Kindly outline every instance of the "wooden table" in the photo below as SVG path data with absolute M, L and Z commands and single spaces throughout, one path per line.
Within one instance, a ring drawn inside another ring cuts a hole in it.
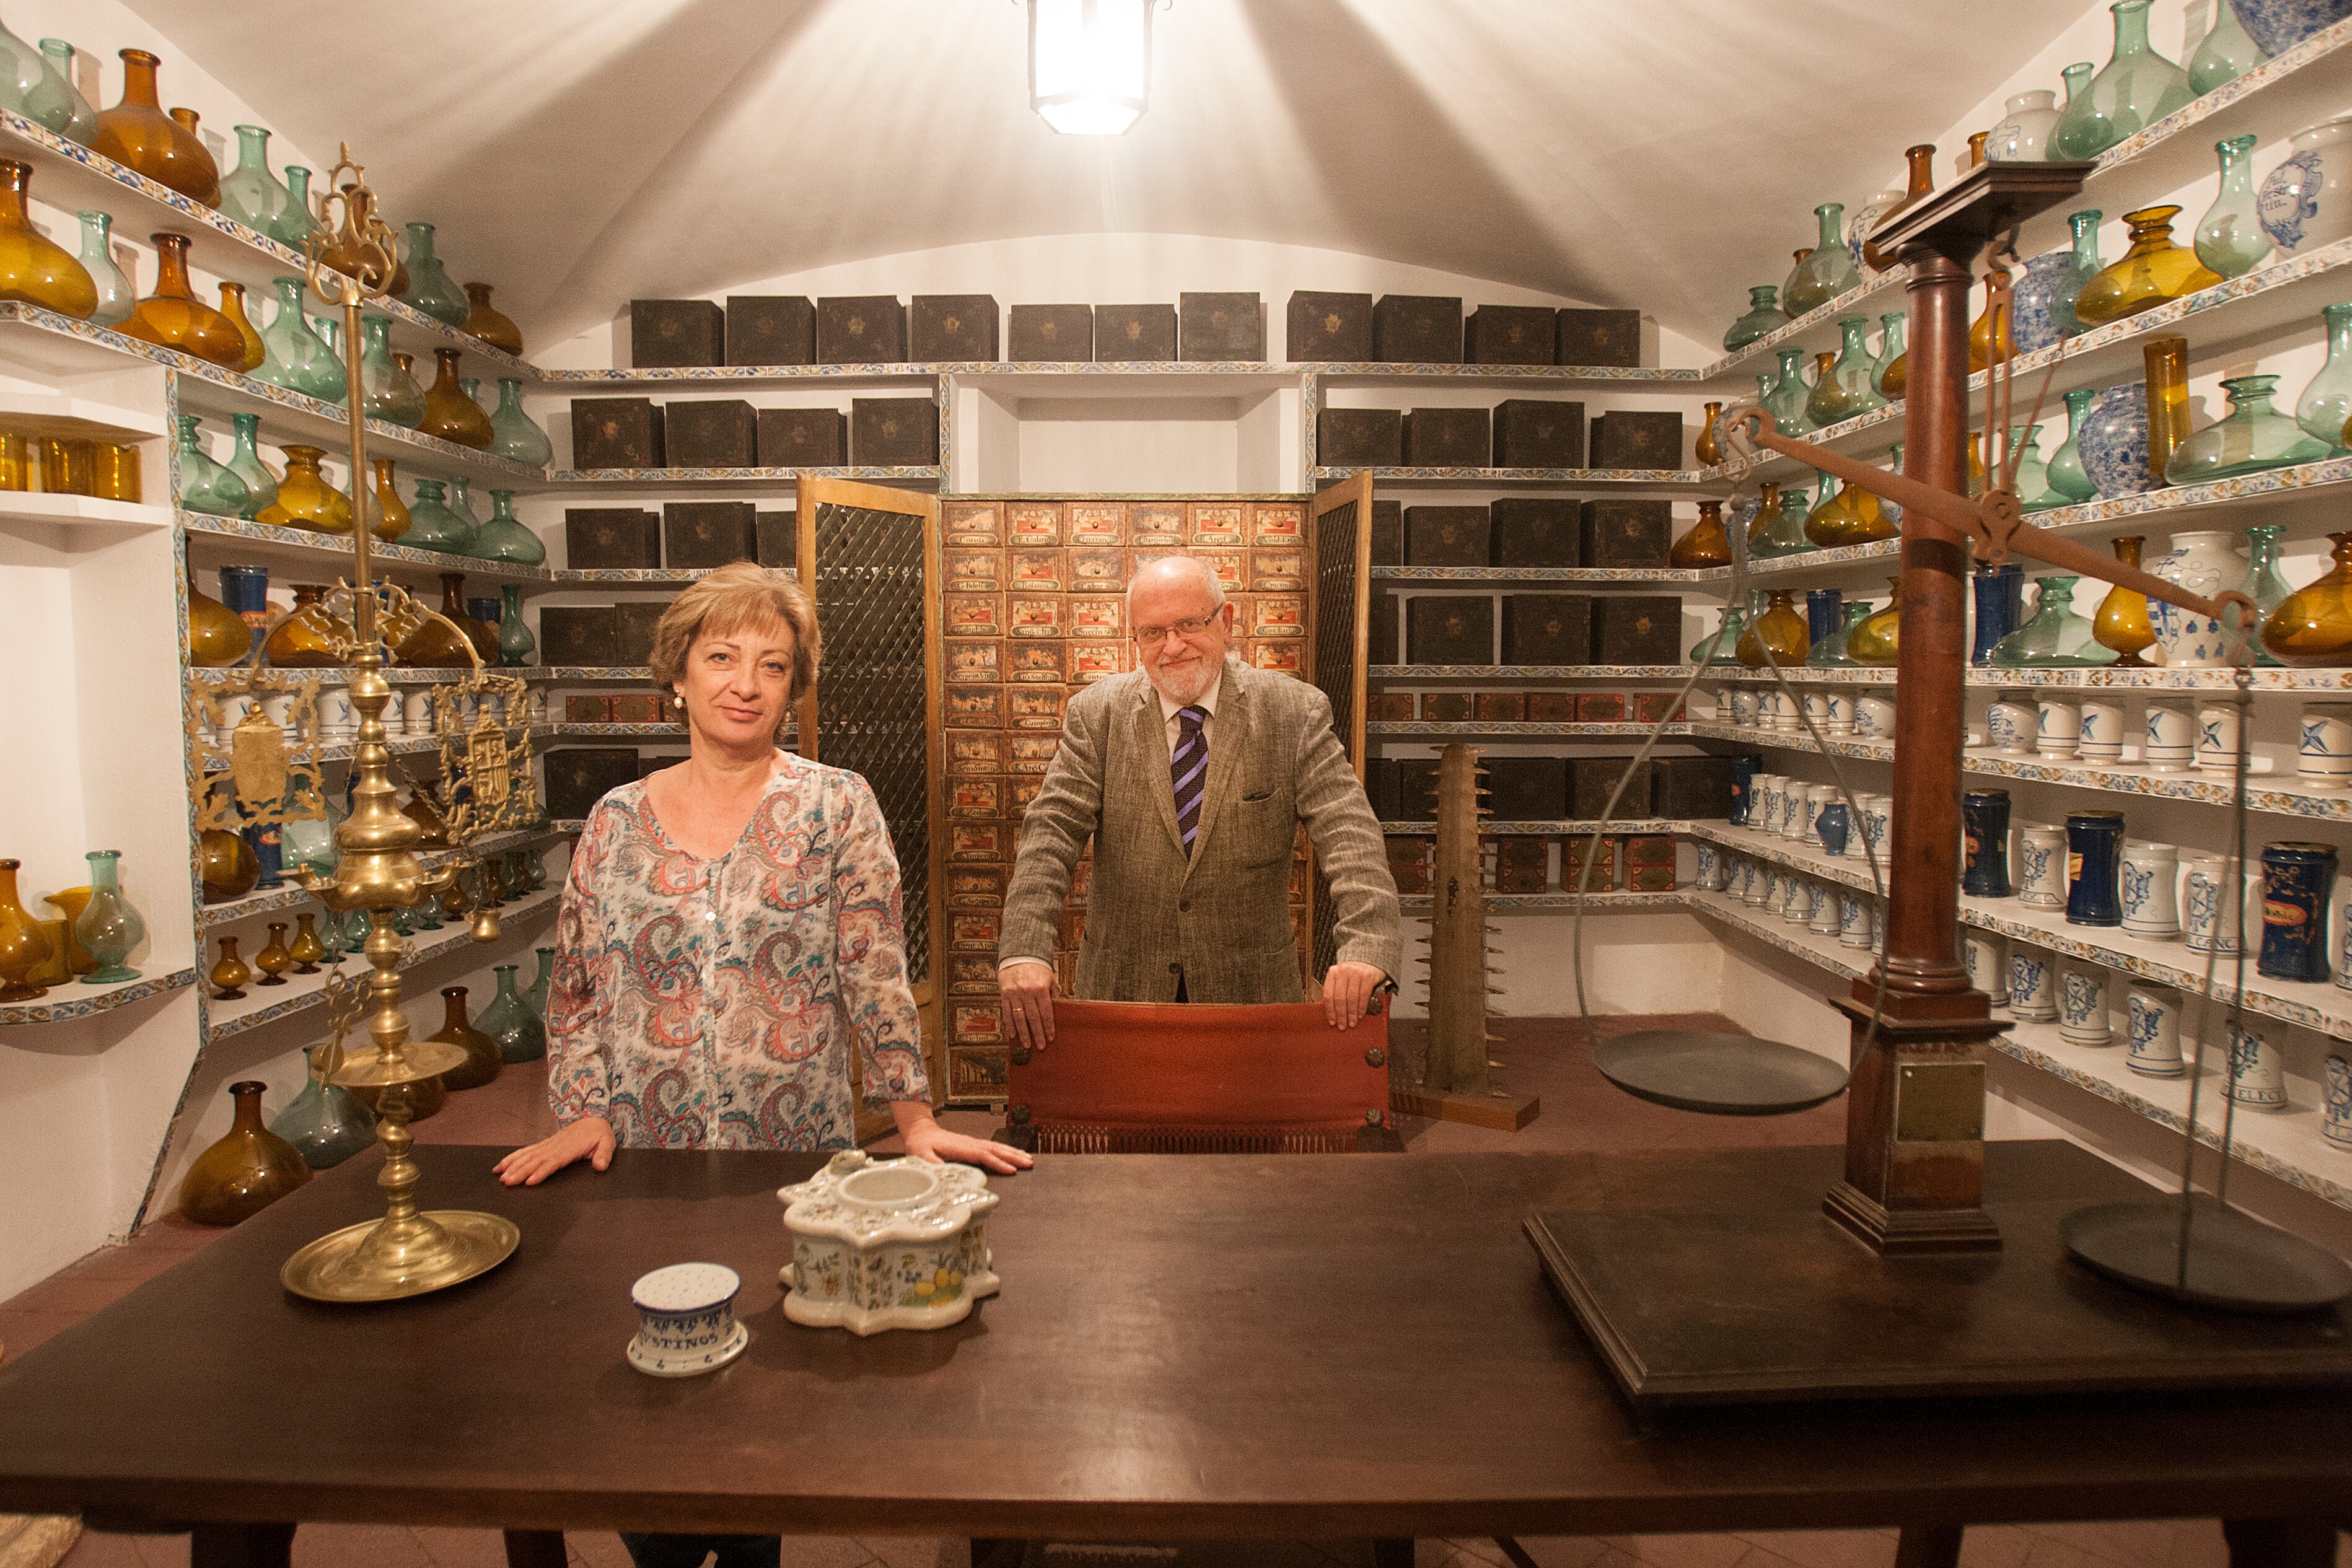
M 1969 1521 L 2193 1516 L 2324 1521 L 2352 1518 L 2352 1400 L 2332 1394 L 1924 1403 L 1698 1412 L 1641 1428 L 1544 1280 L 1519 1224 L 1531 1209 L 1813 1205 L 1842 1167 L 1838 1148 L 1574 1155 L 1054 1156 L 1001 1187 L 990 1233 L 1005 1288 L 955 1329 L 872 1337 L 789 1325 L 776 1307 L 785 1245 L 774 1188 L 814 1168 L 814 1155 L 625 1152 L 604 1176 L 576 1168 L 540 1189 L 502 1190 L 488 1175 L 493 1148 L 420 1147 L 431 1202 L 499 1210 L 522 1227 L 519 1255 L 480 1281 L 402 1305 L 332 1309 L 286 1295 L 277 1270 L 299 1243 L 376 1209 L 373 1155 L 347 1164 L 0 1373 L 0 1509 L 195 1525 L 198 1563 L 282 1559 L 289 1520 L 477 1526 L 1135 1539 L 1580 1534 L 1903 1526 L 1931 1541 Z M 625 1364 L 635 1276 L 688 1259 L 735 1267 L 752 1343 L 733 1366 L 703 1379 L 656 1381 Z M 2067 1145 L 1996 1145 L 1988 1190 L 2126 1197 L 2138 1184 Z

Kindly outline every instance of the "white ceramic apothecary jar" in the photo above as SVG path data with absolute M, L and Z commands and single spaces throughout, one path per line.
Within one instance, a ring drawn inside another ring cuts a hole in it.
M 2147 570 L 2155 576 L 2205 598 L 2238 584 L 2245 575 L 2247 560 L 2232 548 L 2236 536 L 2223 530 L 2185 531 L 2172 536 L 2167 552 L 2147 563 Z M 2228 656 L 2221 622 L 2167 603 L 2151 601 L 2148 608 L 2166 668 L 2217 668 L 2225 665 Z
M 2308 253 L 2352 234 L 2352 184 L 2347 184 L 2347 172 L 2352 172 L 2352 114 L 2322 122 L 2294 135 L 2288 155 L 2264 176 L 2257 195 L 2257 213 L 2263 230 L 2283 253 Z
M 905 1158 L 877 1161 L 852 1149 L 836 1155 L 810 1180 L 779 1189 L 794 1255 L 779 1275 L 787 1291 L 782 1308 L 790 1321 L 811 1326 L 843 1326 L 862 1336 L 894 1328 L 938 1329 L 963 1320 L 976 1300 L 994 1294 L 1000 1285 L 984 1237 L 984 1214 L 1000 1201 L 977 1168 Z

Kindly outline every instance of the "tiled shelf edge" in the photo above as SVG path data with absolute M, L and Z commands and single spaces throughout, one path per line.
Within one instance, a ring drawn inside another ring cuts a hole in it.
M 2012 1020 L 2011 1031 L 1991 1040 L 1992 1049 L 2029 1068 L 2049 1073 L 2178 1134 L 2185 1128 L 2188 1078 L 2155 1079 L 2130 1072 L 2122 1045 L 2099 1048 L 2073 1046 L 2060 1039 L 2055 1026 Z M 2232 1155 L 2248 1166 L 2340 1207 L 2352 1208 L 2352 1186 L 2293 1156 L 2305 1154 L 2347 1158 L 2346 1176 L 2352 1178 L 2352 1151 L 2339 1151 L 2320 1137 L 2317 1111 L 2299 1106 L 2284 1113 L 2240 1112 L 2233 1131 Z M 1779 921 L 1759 921 L 1723 894 L 1693 891 L 1685 895 L 1692 910 L 1847 980 L 1867 977 L 1871 967 L 1865 950 L 1842 947 L 1834 939 Z M 2199 1142 L 2219 1149 L 2220 1073 L 2210 1071 L 2204 1103 L 2214 1109 L 2200 1115 Z M 2293 1154 L 2280 1152 L 2282 1143 L 2293 1147 Z
M 950 375 L 1066 376 L 1075 379 L 1141 374 L 1304 376 L 1367 381 L 1454 379 L 1499 382 L 1696 384 L 1702 372 L 1696 368 L 1481 364 L 1433 362 L 1226 361 L 975 361 L 849 364 L 539 370 L 539 380 L 549 387 L 721 384 L 759 381 L 914 380 Z
M 469 677 L 471 670 L 431 668 L 391 667 L 377 672 L 387 684 L 396 685 L 454 684 Z M 246 666 L 191 667 L 185 672 L 188 685 L 226 685 L 246 674 Z M 485 666 L 485 673 L 509 674 L 530 681 L 546 681 L 555 677 L 544 665 Z M 317 673 L 326 684 L 347 673 L 349 666 L 338 666 L 283 667 L 283 673 L 299 675 Z
M 1375 565 L 1370 574 L 1374 580 L 1390 581 L 1507 585 L 1514 583 L 1560 582 L 1609 583 L 1709 583 L 1726 579 L 1729 569 L 1458 567 Z
M 25 1002 L 0 1004 L 0 1027 L 60 1022 L 90 1016 L 194 985 L 196 969 L 190 967 L 154 976 L 142 975 L 138 979 L 103 986 L 84 986 L 77 981 L 49 987 L 49 998 Z
M 301 276 L 307 264 L 303 255 L 208 206 L 140 174 L 108 157 L 52 132 L 12 110 L 0 109 L 0 132 L 22 146 L 80 166 L 89 173 L 169 210 L 173 217 L 194 223 L 253 253 L 257 259 L 289 275 Z M 486 360 L 509 375 L 531 380 L 541 374 L 530 362 L 488 344 L 396 298 L 370 300 L 367 311 L 389 315 L 407 326 Z
M 1981 747 L 1963 752 L 1963 770 L 1976 775 L 2086 789 L 2146 798 L 2228 806 L 2233 799 L 2232 787 L 2218 778 L 2195 772 L 2158 772 L 2120 763 L 2102 768 L 2005 756 Z M 2278 775 L 2253 775 L 2258 782 L 2246 792 L 2250 810 L 2314 821 L 2352 821 L 2352 792 L 2288 788 Z M 1820 754 L 1822 748 L 1802 733 L 1767 732 L 1720 723 L 1693 720 L 1683 727 L 1695 737 L 1735 742 L 1764 748 Z M 1876 762 L 1892 761 L 1892 742 L 1832 740 L 1827 749 L 1835 755 Z
M 235 1002 L 211 1001 L 206 1040 L 215 1040 L 239 1034 L 321 1004 L 325 981 L 335 969 L 322 969 L 320 974 L 289 980 L 289 993 L 271 999 L 249 984 L 246 997 Z M 403 971 L 472 944 L 466 922 L 450 922 L 439 932 L 412 936 L 399 967 Z M 501 905 L 499 912 L 502 922 L 534 922 L 552 915 L 562 892 L 560 887 L 548 887 Z M 363 967 L 343 972 L 356 974 Z
M 1597 912 L 1634 909 L 1675 909 L 1683 906 L 1684 895 L 1680 891 L 1664 892 L 1613 892 L 1580 895 L 1570 893 L 1521 894 L 1485 894 L 1485 908 L 1489 913 L 1573 911 L 1580 904 Z M 1406 914 L 1427 914 L 1434 902 L 1427 894 L 1400 895 L 1401 911 Z
M 586 666 L 539 666 L 541 678 L 557 682 L 609 684 L 651 680 L 652 672 L 649 666 L 625 666 L 606 667 Z
M 2199 997 L 2204 993 L 2203 957 L 2181 943 L 2138 936 L 2117 928 L 2068 925 L 2060 911 L 2045 915 L 2011 899 L 1990 900 L 1961 894 L 1958 904 L 1960 923 Z M 2326 982 L 2292 982 L 2250 977 L 2243 1001 L 2248 1011 L 2337 1037 L 2352 1037 L 2352 991 Z M 1699 822 L 1691 826 L 1692 836 L 1828 881 L 1867 892 L 1874 887 L 1867 862 L 1853 855 L 1832 857 L 1822 851 L 1729 824 Z M 2214 996 L 2224 1004 L 2236 998 L 2225 977 L 2231 967 L 2227 961 L 2216 967 Z M 2168 963 L 2156 953 L 2180 954 L 2182 964 Z
M 260 541 L 348 559 L 352 553 L 352 538 L 182 509 L 175 514 L 182 526 L 192 534 Z M 372 562 L 415 567 L 439 571 L 457 571 L 471 576 L 527 582 L 548 582 L 556 580 L 547 568 L 412 548 L 375 538 L 369 549 Z
M 359 747 L 355 741 L 317 746 L 289 744 L 285 750 L 289 759 L 314 759 L 321 763 L 350 761 Z M 388 736 L 384 744 L 394 756 L 426 754 L 437 751 L 443 744 L 441 736 Z M 558 727 L 542 723 L 528 727 L 533 739 L 544 738 Z M 207 759 L 205 769 L 207 776 L 226 773 L 229 764 Z
M 551 581 L 561 584 L 631 584 L 645 585 L 684 584 L 698 581 L 715 569 L 551 569 L 547 575 Z M 788 575 L 796 575 L 796 567 L 771 568 L 782 570 Z
M 292 883 L 278 889 L 247 894 L 239 898 L 200 906 L 196 917 L 196 928 L 201 931 L 258 915 L 290 909 L 319 902 L 318 894 Z M 516 848 L 551 841 L 562 835 L 551 827 L 543 827 L 487 836 L 470 847 L 477 853 L 502 854 Z M 418 851 L 415 857 L 422 867 L 431 871 L 448 862 L 457 852 L 446 850 Z
M 1479 821 L 1476 830 L 1481 837 L 1545 836 L 1583 837 L 1592 834 L 1648 836 L 1688 833 L 1692 825 L 1687 820 L 1635 819 L 1602 821 L 1572 820 L 1539 821 Z M 1434 821 L 1385 821 L 1378 824 L 1384 837 L 1432 837 L 1438 831 Z
M 1690 674 L 1691 665 L 1641 665 L 1487 666 L 1393 664 L 1367 666 L 1367 679 L 1391 680 L 1534 680 L 1559 681 L 1589 680 L 1681 680 Z
M 1970 688 L 1992 690 L 2032 687 L 2138 692 L 2159 696 L 2173 693 L 2229 693 L 2235 689 L 2234 669 L 2094 668 L 2018 668 L 1973 665 L 1965 672 L 1964 684 Z M 2251 672 L 2252 689 L 2258 694 L 2352 694 L 2352 668 L 2304 669 L 2263 666 Z M 1780 671 L 1790 684 L 1891 685 L 1895 675 L 1894 666 L 1833 667 L 1793 666 Z M 1775 682 L 1771 672 L 1736 666 L 1710 666 L 1700 679 L 1770 687 Z
M 1360 474 L 1400 483 L 1449 481 L 1503 485 L 1522 484 L 1605 486 L 1648 486 L 1694 489 L 1727 483 L 1712 470 L 1540 468 L 1506 468 L 1485 466 L 1352 466 L 1341 467 L 1318 466 L 1313 473 L 1318 479 L 1343 479 Z
M 946 476 L 943 465 L 891 466 L 855 465 L 809 467 L 688 468 L 677 467 L 634 469 L 553 470 L 547 476 L 551 482 L 562 485 L 642 485 L 795 481 L 801 477 L 870 480 L 915 479 L 941 480 Z
M 1376 721 L 1366 724 L 1368 737 L 1400 738 L 1486 738 L 1498 740 L 1626 737 L 1644 737 L 1655 727 L 1645 723 L 1518 722 Z M 1664 732 L 1668 738 L 1683 738 L 1693 727 L 1678 721 L 1668 721 Z

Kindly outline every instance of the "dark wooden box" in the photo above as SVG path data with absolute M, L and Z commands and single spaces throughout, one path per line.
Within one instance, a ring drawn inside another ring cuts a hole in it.
M 1558 312 L 1555 363 L 1565 366 L 1637 367 L 1641 361 L 1641 317 L 1638 311 L 1564 308 Z
M 1405 564 L 1419 566 L 1487 566 L 1491 558 L 1489 509 L 1483 506 L 1415 506 L 1403 508 Z
M 1287 305 L 1286 347 L 1286 359 L 1299 362 L 1365 362 L 1373 360 L 1373 297 L 1368 294 L 1301 290 L 1293 293 Z
M 1672 545 L 1672 503 L 1660 499 L 1603 499 L 1581 503 L 1580 540 L 1582 564 L 1588 567 L 1659 569 L 1669 567 Z
M 1575 469 L 1584 467 L 1585 413 L 1581 401 L 1515 399 L 1500 402 L 1494 410 L 1492 463 L 1497 467 Z
M 761 565 L 796 570 L 798 563 L 798 535 L 795 511 L 761 511 L 755 515 L 755 558 Z
M 614 606 L 614 664 L 625 667 L 642 667 L 650 664 L 655 630 L 670 601 L 664 600 L 622 601 Z M 616 700 L 616 718 L 620 705 Z
M 728 364 L 740 366 L 803 365 L 815 363 L 815 307 L 808 297 L 757 296 L 728 296 L 726 303 Z
M 1317 463 L 1318 466 L 1350 467 L 1396 467 L 1404 463 L 1404 417 L 1402 411 L 1390 409 L 1326 408 L 1318 415 Z
M 1393 591 L 1375 589 L 1371 596 L 1369 637 L 1369 663 L 1377 665 L 1392 665 L 1400 663 L 1400 620 L 1399 597 Z
M 761 408 L 756 411 L 756 447 L 759 466 L 793 468 L 843 466 L 847 461 L 847 415 L 835 408 Z
M 1010 359 L 1021 362 L 1085 362 L 1093 360 L 1093 307 L 1085 304 L 1066 305 L 1013 305 L 1010 312 Z
M 1375 498 L 1371 524 L 1370 559 L 1373 565 L 1403 565 L 1402 506 L 1401 502 Z
M 1129 305 L 1096 305 L 1094 311 L 1094 359 L 1098 362 L 1168 361 L 1176 359 L 1176 307 L 1164 304 L 1132 304 Z
M 1390 837 L 1385 844 L 1390 874 L 1400 895 L 1425 895 L 1429 890 L 1429 857 L 1431 839 L 1420 835 Z M 1426 821 L 1431 819 L 1403 818 L 1400 821 Z
M 1367 760 L 1364 781 L 1368 800 L 1376 820 L 1383 822 L 1398 821 L 1399 793 L 1399 763 L 1393 758 L 1375 758 Z
M 543 606 L 540 612 L 539 648 L 542 664 L 551 666 L 608 667 L 614 664 L 614 621 L 613 605 L 593 606 Z
M 1401 758 L 1397 762 L 1399 784 L 1398 814 L 1393 820 L 1404 821 L 1433 821 L 1436 817 L 1438 788 L 1438 758 Z
M 1553 308 L 1482 305 L 1471 313 L 1466 323 L 1464 361 L 1469 363 L 1504 365 L 1548 365 L 1554 362 L 1557 310 Z
M 740 560 L 756 559 L 756 503 L 750 501 L 668 502 L 663 509 L 666 558 L 671 569 L 712 569 Z
M 1619 840 L 1613 836 L 1570 835 L 1562 840 L 1561 891 L 1568 893 L 1582 892 L 1595 894 L 1617 891 Z M 1584 881 L 1584 864 L 1589 855 L 1595 861 L 1589 883 Z
M 1579 714 L 1579 697 L 1575 693 L 1554 691 L 1535 691 L 1528 694 L 1527 716 L 1530 722 L 1575 722 Z
M 663 411 L 649 399 L 637 397 L 573 399 L 570 405 L 572 440 L 572 467 L 576 470 L 646 469 L 666 467 Z
M 1474 716 L 1479 722 L 1525 722 L 1527 716 L 1527 694 L 1517 691 L 1480 691 L 1474 695 Z
M 1580 593 L 1511 593 L 1503 596 L 1503 664 L 1509 665 L 1550 666 L 1580 664 L 1588 662 L 1594 612 L 1594 595 Z
M 636 299 L 630 302 L 631 363 L 634 368 L 713 367 L 726 363 L 726 316 L 721 307 L 714 301 L 696 299 Z
M 1404 465 L 1415 467 L 1486 467 L 1492 448 L 1492 420 L 1487 408 L 1412 408 L 1403 421 Z
M 816 301 L 816 361 L 822 364 L 898 363 L 907 361 L 906 309 L 896 296 L 823 297 Z
M 1474 716 L 1472 694 L 1466 692 L 1441 691 L 1422 693 L 1420 696 L 1419 719 L 1427 722 L 1458 723 L 1469 721 Z
M 1622 723 L 1627 717 L 1625 693 L 1585 693 L 1578 695 L 1575 716 L 1578 722 L 1591 723 Z
M 1415 698 L 1410 692 L 1374 691 L 1367 694 L 1367 717 L 1369 722 L 1405 722 L 1412 719 L 1415 709 Z
M 1460 297 L 1383 296 L 1373 308 L 1373 361 L 1389 362 L 1459 364 L 1463 359 L 1463 309 Z
M 1576 820 L 1591 821 L 1601 818 L 1619 779 L 1626 773 L 1633 759 L 1630 756 L 1580 757 L 1570 760 L 1568 786 L 1570 815 Z M 1650 763 L 1644 762 L 1628 783 L 1618 806 L 1618 817 L 1637 817 L 1648 812 L 1651 797 Z
M 653 691 L 616 694 L 612 699 L 614 722 L 626 724 L 657 724 L 667 722 L 670 716 L 666 712 L 663 695 Z M 650 632 L 646 640 L 650 646 Z
M 1635 695 L 1632 716 L 1637 722 L 1653 723 L 1662 718 L 1682 721 L 1685 715 L 1685 706 L 1680 694 L 1669 691 L 1641 692 Z
M 614 722 L 615 700 L 613 695 L 569 694 L 564 699 L 563 723 L 573 725 L 610 723 Z
M 1599 664 L 1630 665 L 1672 665 L 1683 662 L 1681 597 L 1675 595 L 1610 595 L 1597 597 L 1593 612 L 1592 662 Z
M 661 538 L 658 514 L 636 507 L 566 507 L 565 514 L 566 565 L 574 570 L 653 570 L 661 567 Z
M 1658 865 L 1633 865 L 1626 868 L 1623 892 L 1673 892 L 1677 884 L 1677 871 L 1673 863 Z
M 667 466 L 681 468 L 749 468 L 757 463 L 756 419 L 752 406 L 748 401 L 730 399 L 697 399 L 667 402 L 665 412 Z
M 927 398 L 853 399 L 850 423 L 851 463 L 862 466 L 919 466 L 936 465 L 939 460 L 939 423 L 937 404 Z
M 1589 465 L 1598 469 L 1670 470 L 1682 468 L 1684 453 L 1683 416 L 1679 412 L 1609 410 L 1593 417 Z
M 1259 296 L 1254 292 L 1180 292 L 1178 312 L 1178 358 L 1190 361 L 1263 361 L 1265 358 L 1265 311 Z
M 1545 892 L 1549 886 L 1549 840 L 1542 837 L 1507 836 L 1495 839 L 1495 890 L 1501 893 L 1533 894 Z
M 1424 595 L 1411 599 L 1407 605 L 1407 662 L 1413 664 L 1484 666 L 1494 664 L 1494 604 L 1491 597 L 1465 595 Z
M 640 777 L 639 754 L 635 748 L 591 747 L 551 750 L 544 754 L 545 784 L 544 805 L 550 818 L 561 821 L 583 820 L 606 793 Z
M 1486 775 L 1488 818 L 1502 821 L 1555 821 L 1563 816 L 1567 798 L 1569 760 L 1559 757 L 1488 756 L 1480 759 Z
M 1501 497 L 1490 504 L 1492 561 L 1497 567 L 1572 569 L 1582 564 L 1580 513 L 1576 501 L 1559 497 Z
M 911 314 L 911 359 L 919 363 L 994 361 L 999 358 L 999 308 L 992 295 L 913 296 Z
M 1670 868 L 1675 863 L 1675 840 L 1669 834 L 1635 834 L 1624 836 L 1621 841 L 1621 856 L 1628 869 L 1664 866 Z M 1654 790 L 1657 761 L 1662 759 L 1653 758 Z
M 1733 802 L 1732 758 L 1714 756 L 1654 757 L 1652 761 L 1653 778 L 1652 813 L 1657 817 L 1679 820 L 1721 820 L 1729 818 Z

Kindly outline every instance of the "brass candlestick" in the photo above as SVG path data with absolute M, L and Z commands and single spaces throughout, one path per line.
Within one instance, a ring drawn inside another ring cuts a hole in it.
M 409 1084 L 439 1076 L 466 1060 L 461 1048 L 434 1040 L 410 1041 L 396 968 L 405 947 L 392 914 L 449 890 L 464 870 L 460 857 L 428 873 L 415 859 L 423 831 L 397 807 L 382 713 L 392 694 L 376 633 L 378 591 L 370 582 L 370 526 L 363 500 L 354 526 L 349 693 L 358 716 L 352 814 L 335 831 L 341 861 L 331 879 L 304 869 L 302 884 L 337 913 L 366 910 L 370 1047 L 356 1051 L 331 1077 L 339 1086 L 380 1089 L 377 1134 L 387 1156 L 377 1181 L 389 1198 L 385 1216 L 322 1236 L 291 1256 L 280 1272 L 285 1288 L 310 1299 L 339 1302 L 397 1300 L 439 1290 L 485 1272 L 513 1254 L 520 1228 L 502 1217 L 470 1211 L 420 1211 L 414 1200 L 420 1170 L 411 1158 Z M 392 239 L 346 144 L 319 204 L 321 230 L 308 244 L 307 282 L 323 302 L 344 312 L 351 474 L 368 473 L 360 355 L 362 305 L 385 295 L 398 262 Z M 496 911 L 486 904 L 476 910 L 469 935 L 479 943 L 499 934 Z M 478 823 L 499 813 L 477 810 Z M 340 202 L 340 222 L 328 221 Z

